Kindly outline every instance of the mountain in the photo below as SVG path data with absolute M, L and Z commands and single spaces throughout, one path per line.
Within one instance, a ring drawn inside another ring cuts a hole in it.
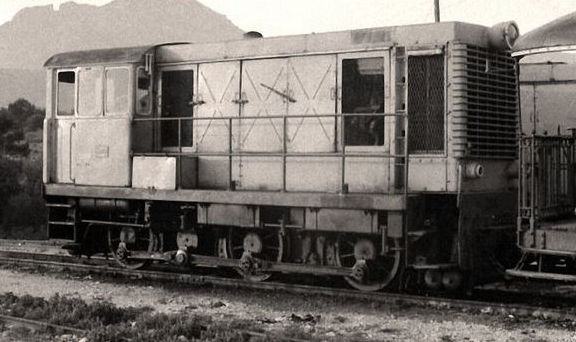
M 20 97 L 26 98 L 38 106 L 44 107 L 44 95 L 36 90 L 45 88 L 42 66 L 47 59 L 54 54 L 67 51 L 142 45 L 170 42 L 197 42 L 231 40 L 241 38 L 243 31 L 237 27 L 224 16 L 193 0 L 116 0 L 102 6 L 96 6 L 69 2 L 61 5 L 57 11 L 51 5 L 26 8 L 18 12 L 13 19 L 0 27 L 0 97 L 0 107 Z M 27 70 L 19 78 L 17 70 Z M 38 77 L 42 80 L 38 88 Z

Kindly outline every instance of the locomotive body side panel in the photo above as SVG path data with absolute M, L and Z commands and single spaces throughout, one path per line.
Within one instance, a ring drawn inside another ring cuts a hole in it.
M 105 118 L 94 119 L 78 119 L 75 123 L 73 149 L 73 173 L 75 183 L 81 185 L 112 186 L 131 186 L 132 160 L 130 156 L 130 141 L 131 123 L 129 118 Z
M 200 64 L 198 75 L 197 114 L 197 118 L 208 118 L 208 120 L 199 120 L 195 122 L 195 150 L 199 152 L 216 153 L 227 153 L 232 143 L 233 147 L 239 141 L 238 121 L 218 119 L 224 117 L 239 117 L 240 109 L 237 102 L 240 97 L 240 78 L 241 69 L 239 60 L 231 62 L 210 63 Z M 226 155 L 220 156 L 202 156 L 198 157 L 199 188 L 226 189 L 230 186 L 229 159 Z

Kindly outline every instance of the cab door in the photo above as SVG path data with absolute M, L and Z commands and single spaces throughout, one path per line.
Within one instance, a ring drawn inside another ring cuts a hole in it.
M 339 148 L 345 150 L 346 154 L 355 154 L 345 159 L 344 182 L 348 187 L 350 192 L 367 192 L 378 193 L 387 192 L 393 180 L 389 169 L 392 158 L 386 157 L 362 156 L 362 154 L 390 154 L 390 143 L 393 138 L 393 118 L 383 116 L 383 114 L 392 112 L 394 107 L 391 98 L 390 50 L 368 52 L 339 54 L 338 59 L 338 75 L 339 93 L 337 105 L 339 113 L 345 114 L 338 122 L 341 141 Z
M 61 70 L 57 72 L 56 91 L 56 117 L 54 126 L 56 131 L 55 134 L 55 162 L 54 179 L 56 183 L 74 183 L 73 162 L 73 141 L 76 129 L 75 116 L 76 80 L 76 70 Z
M 159 72 L 159 79 L 158 89 L 160 89 L 159 112 L 160 117 L 167 119 L 160 121 L 156 131 L 158 131 L 156 144 L 160 150 L 169 151 L 177 151 L 180 149 L 189 151 L 193 149 L 194 129 L 194 122 L 184 118 L 192 118 L 194 114 L 197 65 L 186 65 L 188 66 L 170 67 L 162 68 Z
M 78 77 L 77 116 L 74 129 L 72 129 L 73 167 L 72 171 L 75 183 L 81 185 L 106 186 L 129 186 L 131 182 L 131 172 L 130 139 L 131 125 L 130 113 L 133 100 L 132 74 L 132 68 L 126 67 L 90 67 L 80 68 L 77 72 Z

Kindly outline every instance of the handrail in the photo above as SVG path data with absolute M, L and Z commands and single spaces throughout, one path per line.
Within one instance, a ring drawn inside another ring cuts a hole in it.
M 559 217 L 573 212 L 573 208 L 576 203 L 574 196 L 574 180 L 576 164 L 576 153 L 575 138 L 571 136 L 541 136 L 534 135 L 526 137 L 520 137 L 519 148 L 520 171 L 519 194 L 519 219 L 529 219 L 531 230 L 540 220 Z
M 72 133 L 74 128 L 75 131 L 76 123 L 74 122 L 70 124 L 69 133 L 69 178 L 72 183 L 75 183 L 75 178 L 72 177 L 72 164 L 73 166 L 72 158 L 73 154 L 72 153 L 73 144 L 73 140 Z
M 379 158 L 400 159 L 400 161 L 395 161 L 393 165 L 404 165 L 402 186 L 404 195 L 407 196 L 408 178 L 408 115 L 404 110 L 395 113 L 379 112 L 313 114 L 292 114 L 257 116 L 242 116 L 238 115 L 230 116 L 198 117 L 161 117 L 133 118 L 133 124 L 149 122 L 178 122 L 178 146 L 170 146 L 176 150 L 168 151 L 140 152 L 133 152 L 133 156 L 174 156 L 178 158 L 178 172 L 177 181 L 180 186 L 182 175 L 182 157 L 227 157 L 229 165 L 228 175 L 230 188 L 234 190 L 235 186 L 232 175 L 232 158 L 237 157 L 282 157 L 282 191 L 286 191 L 287 158 L 296 157 L 315 158 L 333 158 L 337 157 L 341 159 L 340 166 L 340 189 L 341 193 L 348 193 L 348 187 L 346 180 L 346 159 L 355 157 L 368 158 Z M 378 117 L 382 118 L 391 117 L 403 118 L 402 127 L 405 133 L 402 137 L 398 138 L 403 140 L 402 150 L 394 153 L 386 152 L 374 152 L 373 149 L 365 152 L 356 150 L 355 147 L 384 147 L 380 145 L 348 145 L 344 143 L 346 139 L 344 118 L 349 117 Z M 339 138 L 334 137 L 336 147 L 336 141 L 340 140 L 340 149 L 332 152 L 289 152 L 287 136 L 289 119 L 317 119 L 319 118 L 335 118 L 339 127 Z M 233 144 L 233 131 L 232 126 L 235 121 L 255 120 L 270 120 L 273 119 L 282 120 L 282 142 L 281 151 L 235 151 Z M 208 121 L 228 121 L 228 151 L 214 152 L 200 152 L 187 149 L 183 149 L 182 134 L 183 122 Z M 396 179 L 392 186 L 395 190 L 400 183 Z M 348 152 L 350 147 L 352 147 L 352 151 Z
M 365 113 L 344 113 L 322 114 L 317 114 L 309 115 L 311 114 L 285 115 L 251 116 L 231 116 L 197 117 L 154 117 L 156 118 L 145 117 L 147 118 L 139 117 L 132 118 L 134 122 L 141 122 L 150 121 L 154 122 L 161 121 L 173 121 L 180 120 L 187 121 L 226 120 L 241 120 L 264 119 L 280 119 L 287 118 L 285 119 L 308 118 L 328 118 L 332 117 L 336 118 L 341 117 L 371 117 L 375 116 L 388 117 L 406 117 L 406 113 L 387 113 L 379 112 L 371 113 L 367 112 Z

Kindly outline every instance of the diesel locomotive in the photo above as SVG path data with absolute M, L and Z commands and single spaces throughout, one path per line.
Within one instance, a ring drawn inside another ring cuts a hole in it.
M 510 51 L 520 32 L 514 22 L 501 23 L 492 28 L 457 21 L 267 38 L 252 34 L 244 40 L 198 44 L 183 43 L 62 53 L 47 60 L 47 101 L 44 125 L 44 191 L 49 211 L 48 224 L 49 237 L 71 240 L 65 247 L 76 254 L 108 253 L 123 267 L 138 268 L 154 262 L 231 267 L 248 280 L 263 281 L 276 273 L 341 277 L 358 290 L 373 291 L 405 284 L 422 284 L 432 289 L 456 290 L 493 279 L 513 258 L 517 218 L 518 93 L 517 64 Z

